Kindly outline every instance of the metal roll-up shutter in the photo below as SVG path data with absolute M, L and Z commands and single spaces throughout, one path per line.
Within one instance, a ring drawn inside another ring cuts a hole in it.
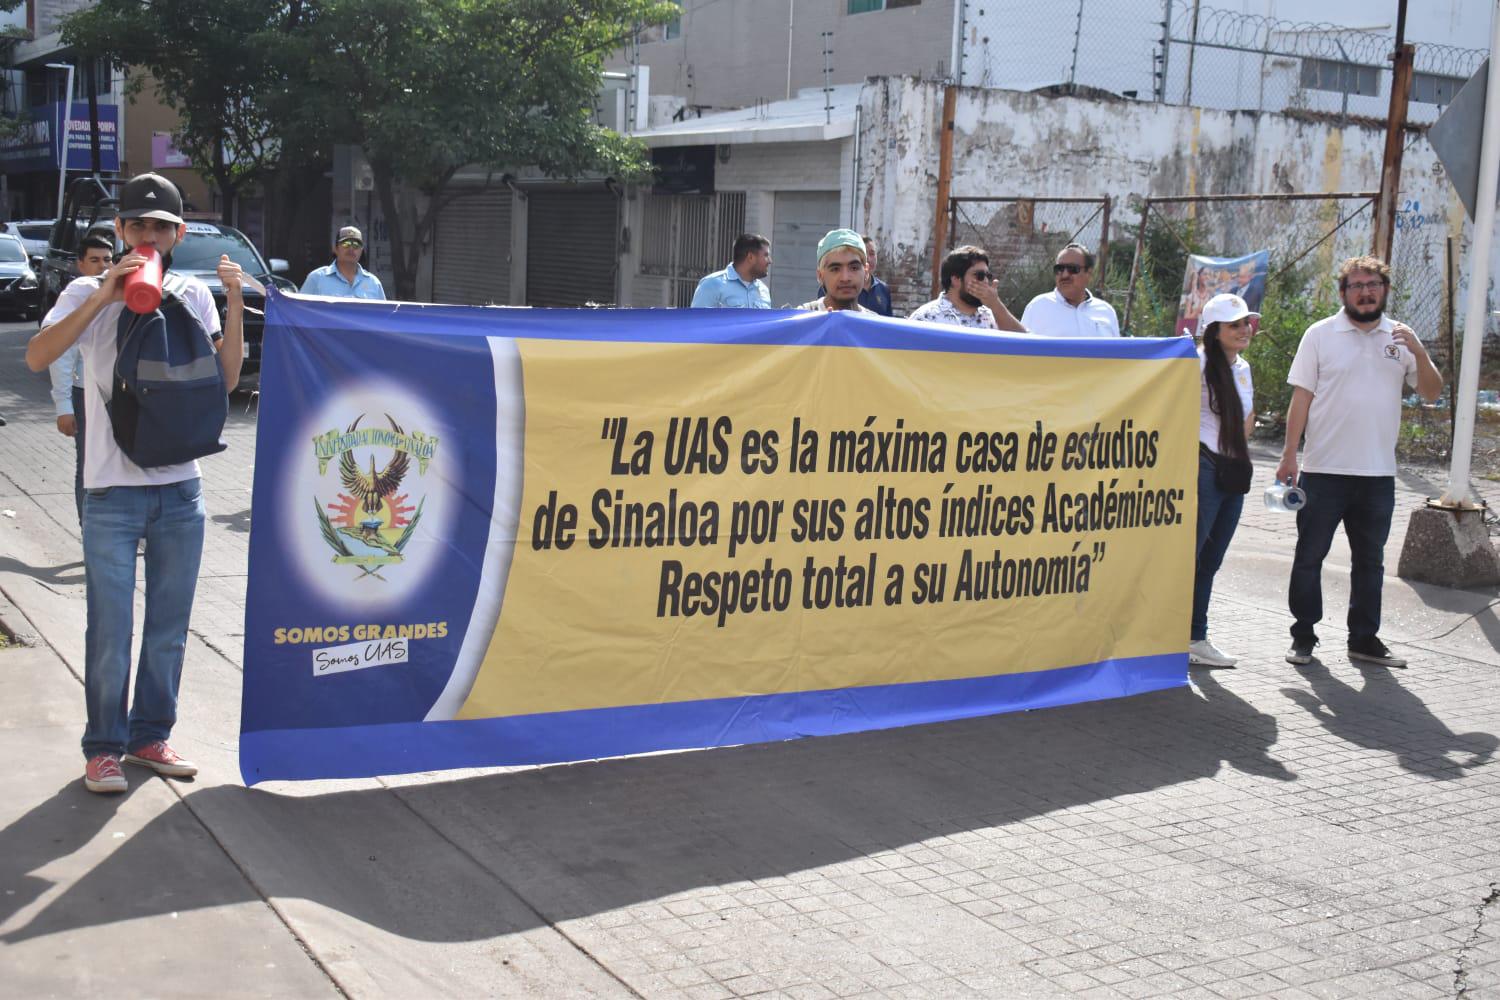
M 527 305 L 546 307 L 578 307 L 589 303 L 614 305 L 616 300 L 618 198 L 607 191 L 546 191 L 532 189 L 527 198 Z
M 455 198 L 440 210 L 436 224 L 434 247 L 433 298 L 438 303 L 484 305 L 510 305 L 512 195 L 509 189 L 501 187 L 466 193 Z

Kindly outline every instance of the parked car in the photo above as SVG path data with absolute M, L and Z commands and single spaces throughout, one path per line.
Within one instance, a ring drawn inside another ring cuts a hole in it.
M 21 220 L 6 222 L 0 225 L 0 230 L 21 240 L 29 257 L 40 259 L 45 255 L 51 232 L 56 220 Z
M 185 238 L 173 251 L 171 269 L 175 272 L 194 275 L 209 287 L 222 318 L 225 311 L 225 296 L 217 275 L 217 266 L 223 254 L 263 285 L 275 284 L 283 290 L 296 291 L 296 284 L 276 273 L 288 269 L 285 261 L 277 260 L 267 261 L 243 233 L 232 227 L 216 223 L 189 221 Z M 258 387 L 264 322 L 264 297 L 246 287 L 245 295 L 244 354 L 239 389 Z
M 23 319 L 35 319 L 39 317 L 40 289 L 37 276 L 32 269 L 29 257 L 21 240 L 13 235 L 0 234 L 0 310 L 18 315 Z
M 221 255 L 226 254 L 262 285 L 274 285 L 293 292 L 297 286 L 279 273 L 288 269 L 286 260 L 267 261 L 243 234 L 232 227 L 210 222 L 188 221 L 186 237 L 172 252 L 172 271 L 196 276 L 210 288 L 222 319 L 225 309 L 225 297 L 216 272 Z M 102 222 L 113 220 L 116 198 L 106 183 L 87 176 L 73 181 L 68 190 L 61 224 L 55 225 L 41 269 L 42 301 L 48 307 L 78 273 L 76 266 L 78 240 L 82 234 Z M 244 328 L 244 357 L 238 389 L 258 387 L 264 322 L 264 297 L 247 289 Z

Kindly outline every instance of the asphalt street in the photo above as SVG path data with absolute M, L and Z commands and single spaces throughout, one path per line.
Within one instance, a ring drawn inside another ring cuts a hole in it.
M 0 780 L 0 996 L 265 996 L 1024 997 L 1500 997 L 1500 719 L 1500 598 L 1386 579 L 1386 641 L 1411 660 L 1410 670 L 1360 669 L 1342 653 L 1348 555 L 1340 540 L 1328 562 L 1324 656 L 1300 670 L 1283 662 L 1292 522 L 1250 500 L 1214 597 L 1212 638 L 1242 660 L 1235 671 L 1193 671 L 1192 686 L 1135 698 L 843 737 L 552 766 L 242 787 L 236 757 L 256 404 L 236 396 L 226 452 L 204 461 L 209 528 L 174 743 L 203 769 L 195 781 L 166 781 L 129 768 L 130 792 L 114 799 L 87 794 L 81 779 L 83 577 L 72 493 L 72 443 L 55 431 L 45 376 L 26 371 L 21 355 L 32 325 L 0 324 L 0 573 L 0 618 L 25 644 L 0 652 L 0 747 L 11 764 Z M 1409 511 L 1438 485 L 1403 472 L 1387 565 L 1393 573 Z

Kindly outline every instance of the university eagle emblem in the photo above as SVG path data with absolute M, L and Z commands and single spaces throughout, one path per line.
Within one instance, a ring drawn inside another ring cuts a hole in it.
M 416 457 L 419 475 L 425 473 L 439 439 L 416 431 L 408 434 L 389 413 L 385 415 L 390 428 L 359 428 L 362 413 L 342 432 L 332 430 L 313 439 L 320 477 L 337 455 L 339 483 L 342 487 L 335 502 L 325 504 L 314 495 L 321 536 L 332 551 L 334 564 L 355 566 L 360 572 L 357 581 L 369 577 L 385 581 L 379 570 L 402 562 L 404 550 L 421 520 L 425 496 L 412 505 L 409 492 L 402 488 L 411 471 L 411 458 Z

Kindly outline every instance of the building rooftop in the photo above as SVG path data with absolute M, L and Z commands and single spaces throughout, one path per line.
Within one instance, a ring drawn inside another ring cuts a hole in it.
M 781 142 L 816 141 L 843 138 L 853 134 L 855 113 L 862 84 L 845 84 L 831 87 L 826 95 L 822 88 L 803 89 L 790 99 L 763 103 L 735 110 L 711 113 L 633 133 L 634 137 L 653 147 Z

